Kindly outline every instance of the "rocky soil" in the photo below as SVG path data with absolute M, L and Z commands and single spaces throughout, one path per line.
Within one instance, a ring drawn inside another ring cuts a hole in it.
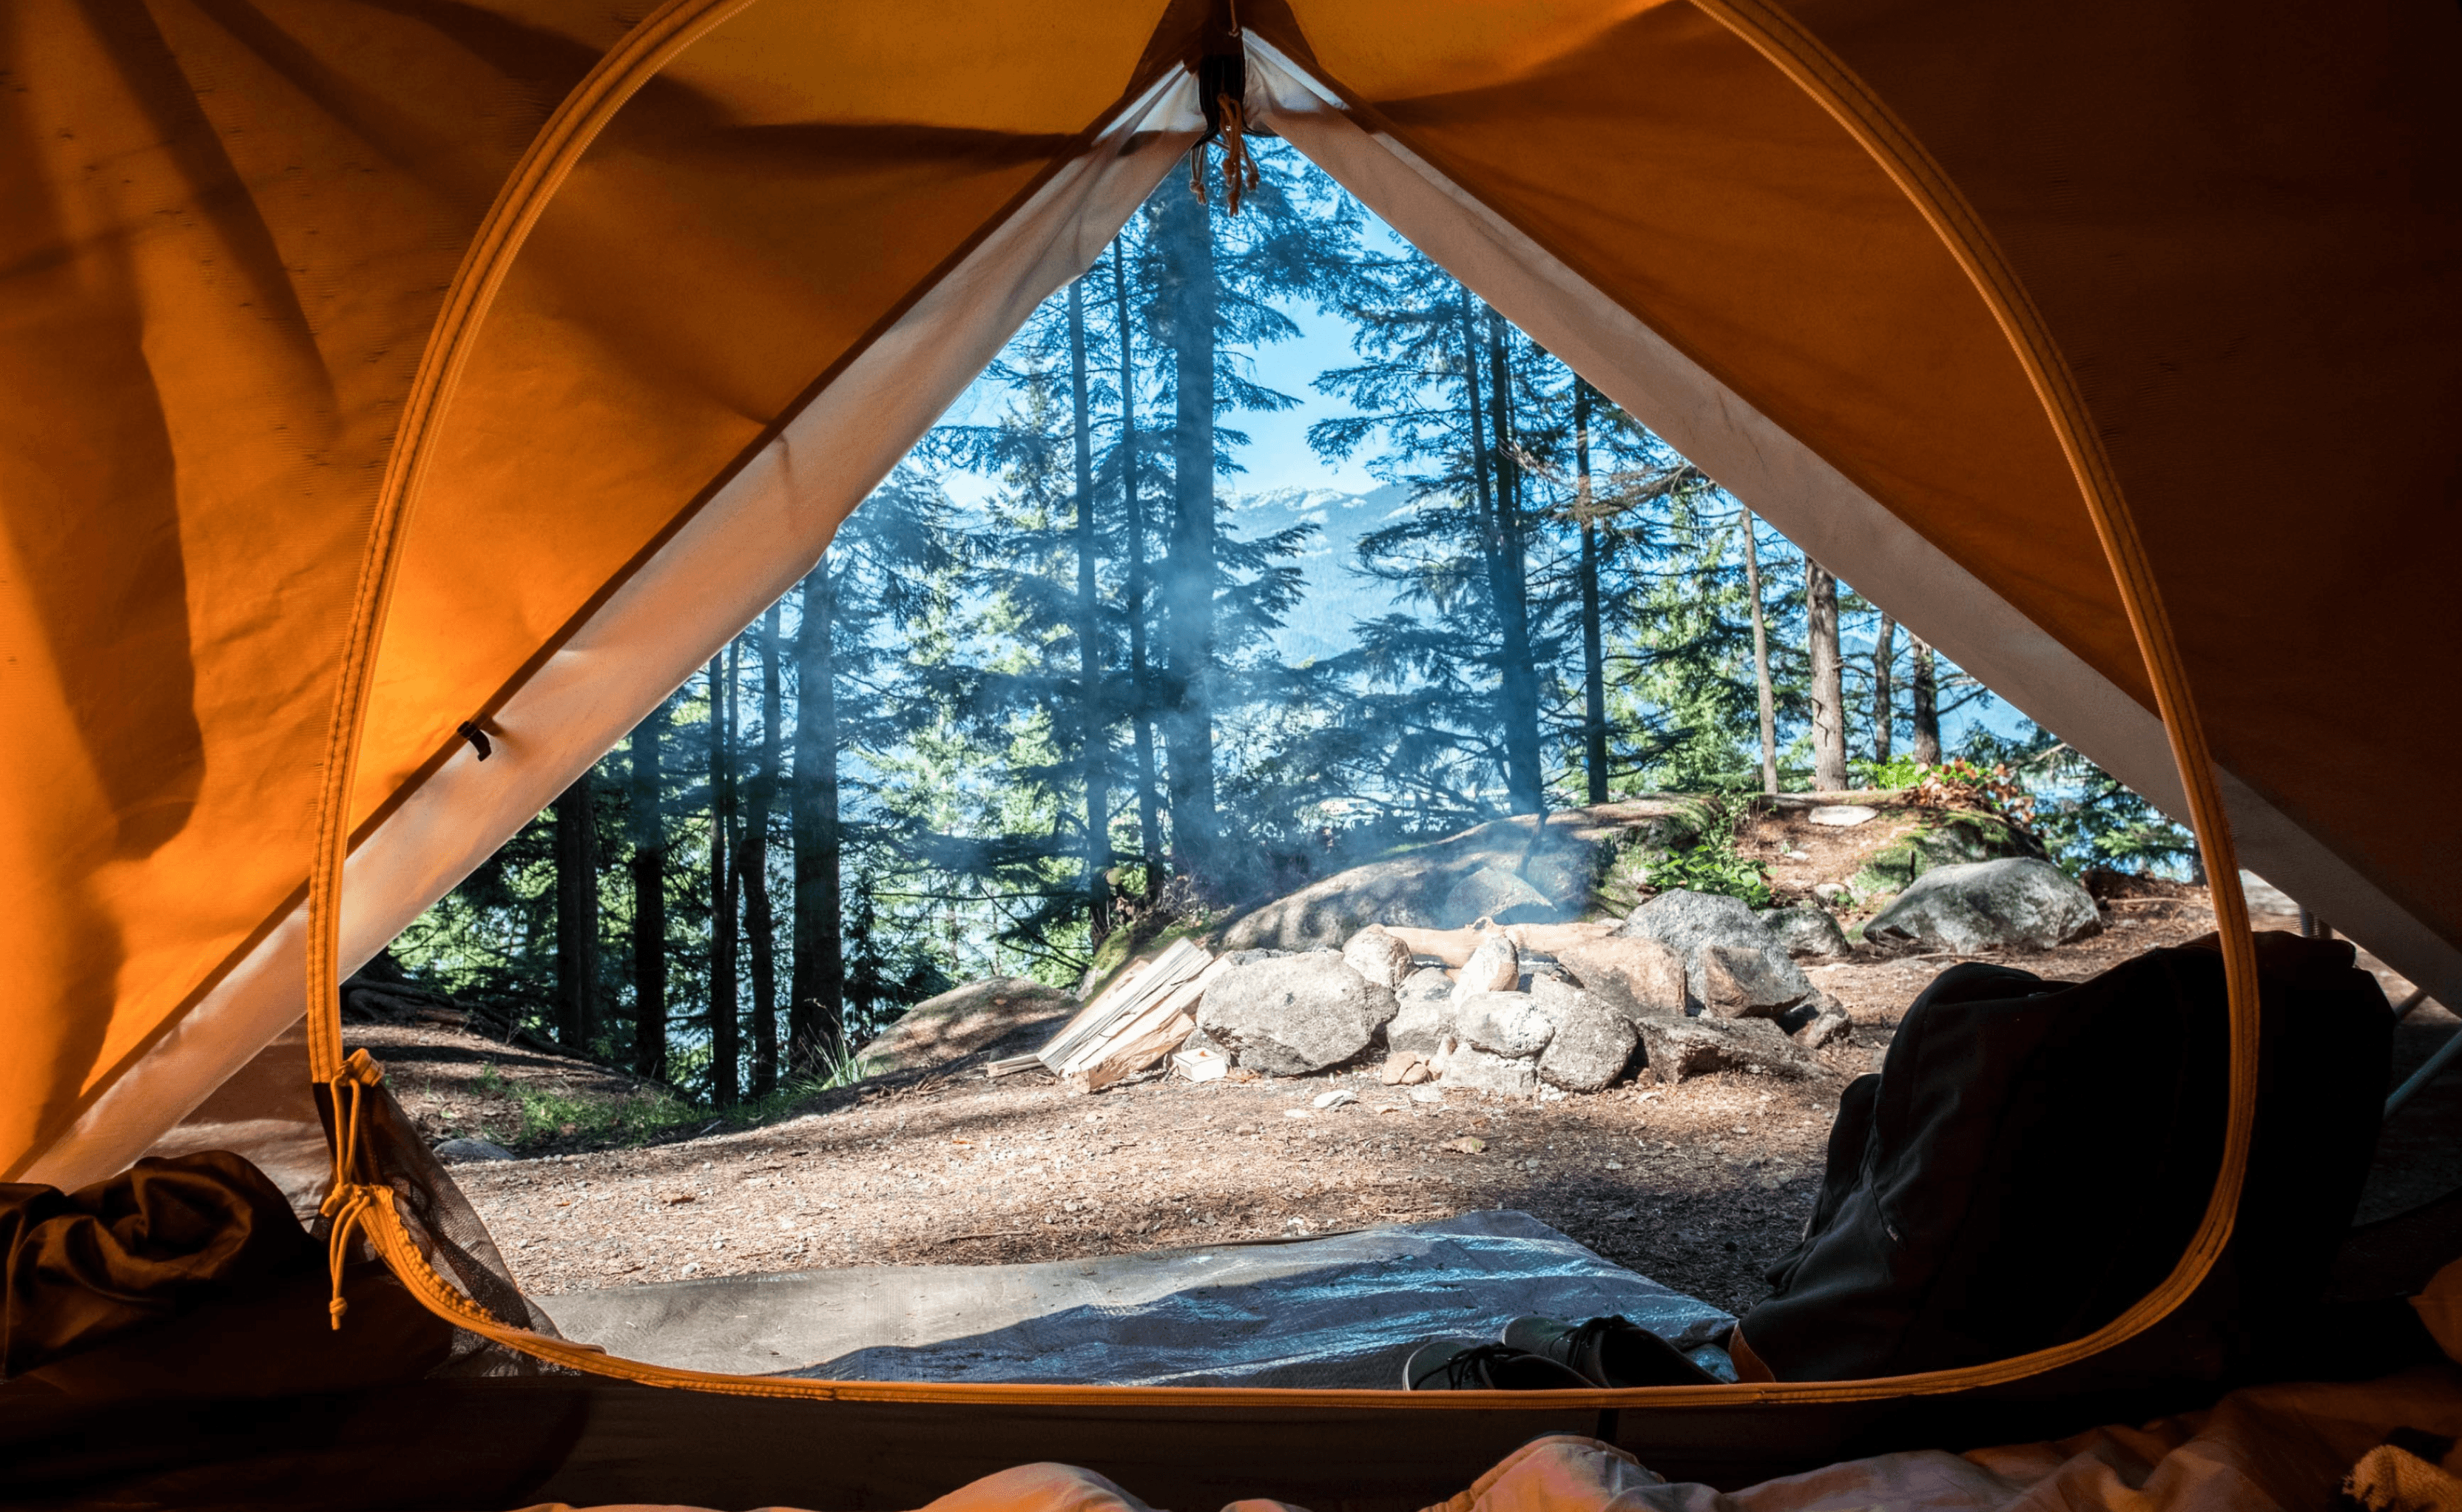
M 1968 955 L 1904 945 L 1800 960 L 1801 978 L 1849 1021 L 1845 1032 L 1800 1033 L 1787 1050 L 1797 1076 L 1722 1069 L 1670 1085 L 1626 1081 L 1591 1095 L 1523 1078 L 1524 1095 L 1380 1079 L 1381 1048 L 1328 1073 L 1189 1082 L 1152 1075 L 1077 1097 L 1038 1074 L 986 1079 L 983 1063 L 1039 1045 L 1074 1005 L 1069 997 L 1016 981 L 976 984 L 878 1041 L 875 1079 L 799 1106 L 715 1119 L 616 1072 L 446 1026 L 436 1016 L 352 1029 L 389 1068 L 391 1084 L 431 1140 L 478 1134 L 512 1145 L 518 1156 L 454 1165 L 525 1287 L 542 1295 L 635 1283 L 839 1265 L 998 1264 L 1316 1234 L 1506 1206 L 1527 1211 L 1616 1262 L 1739 1312 L 1765 1294 L 1760 1270 L 1794 1243 L 1812 1204 L 1838 1094 L 1848 1079 L 1877 1066 L 1908 1004 L 1937 973 L 1961 960 L 1985 959 L 2072 981 L 2214 928 L 2202 889 L 2126 880 L 2100 887 L 2100 928 L 2056 947 Z M 1646 833 L 1664 815 L 1637 807 L 1629 814 L 1592 810 L 1535 844 L 1500 827 L 1365 870 L 1355 889 L 1322 884 L 1256 918 L 1236 945 L 1322 946 L 1417 883 L 1444 891 L 1425 927 L 1452 928 L 1511 891 L 1495 875 L 1521 856 Z M 1821 900 L 1850 930 L 1883 916 L 1905 885 L 1891 871 L 1977 862 L 1979 843 L 1926 815 L 1887 807 L 1851 828 L 1814 822 L 1817 804 L 1796 803 L 1743 825 L 1738 845 L 1765 858 L 1782 905 Z M 2387 1127 L 2385 1162 L 2363 1213 L 2389 1212 L 2462 1182 L 2462 1073 Z M 1513 904 L 1538 912 L 1631 906 L 1610 896 L 1629 868 L 1610 849 L 1611 865 L 1532 867 L 1551 897 Z M 1713 996 L 1756 992 L 1750 961 L 1678 942 Z M 2396 1057 L 2406 1070 L 2462 1021 L 2430 1004 L 2404 1025 Z M 1399 1046 L 1423 1011 L 1398 979 L 1399 1004 L 1369 1013 Z M 1486 991 L 1499 1009 L 1562 1008 L 1543 987 L 1538 998 Z M 1332 969 L 1321 956 L 1262 962 L 1276 970 Z M 2410 985 L 2365 956 L 2397 1003 Z M 1776 924 L 1819 935 L 1828 915 Z M 1478 1029 L 1501 1047 L 1515 1029 L 1502 1022 Z M 2294 917 L 2260 914 L 2258 927 L 2297 928 Z M 1738 1020 L 1777 1041 L 1777 1024 Z
M 873 1086 L 828 1112 L 669 1143 L 456 1165 L 455 1175 L 486 1216 L 524 1285 L 543 1295 L 608 1285 L 844 1264 L 1005 1263 L 1339 1230 L 1499 1206 L 1521 1207 L 1620 1263 L 1726 1308 L 1742 1308 L 1764 1292 L 1759 1271 L 1794 1242 L 1809 1208 L 1838 1092 L 1846 1079 L 1873 1067 L 1911 998 L 1954 956 L 1807 962 L 1807 974 L 1854 1017 L 1850 1040 L 1819 1050 L 1823 1075 L 1800 1082 L 1724 1071 L 1665 1088 L 1628 1084 L 1604 1094 L 1498 1098 L 1435 1087 L 1384 1087 L 1370 1069 L 1326 1076 L 1203 1084 L 1158 1079 L 1073 1099 L 1042 1078 L 983 1079 L 980 1070 Z M 535 1075 L 576 1085 L 598 1073 L 426 1030 L 368 1031 L 406 1102 L 431 1132 L 473 1126 L 475 1067 L 492 1063 L 499 1086 Z M 2187 940 L 2213 927 L 2202 898 L 2179 896 L 2119 908 L 2105 932 L 2045 953 L 1993 958 L 2050 976 L 2083 978 L 2146 948 Z M 1313 1104 L 1329 1091 L 1357 1099 L 1325 1110 Z

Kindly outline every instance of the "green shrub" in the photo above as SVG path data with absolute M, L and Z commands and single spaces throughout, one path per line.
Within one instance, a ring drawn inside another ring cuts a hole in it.
M 1674 836 L 1674 846 L 1648 865 L 1648 885 L 1660 892 L 1677 889 L 1734 896 L 1756 908 L 1768 907 L 1772 900 L 1765 861 L 1743 854 L 1737 845 L 1737 832 L 1748 810 L 1743 804 L 1714 796 L 1689 801 L 1683 807 L 1684 833 Z

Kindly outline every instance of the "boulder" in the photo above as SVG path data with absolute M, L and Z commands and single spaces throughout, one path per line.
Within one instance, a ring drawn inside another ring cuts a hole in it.
M 509 1160 L 518 1158 L 512 1152 L 490 1141 L 466 1137 L 445 1139 L 434 1147 L 434 1155 L 443 1163 L 459 1163 Z
M 1493 865 L 1478 867 L 1456 883 L 1447 895 L 1441 910 L 1448 917 L 1471 921 L 1485 918 L 1500 924 L 1556 921 L 1562 913 L 1545 895 L 1512 872 Z
M 1587 906 L 1609 846 L 1634 827 L 1654 824 L 1661 805 L 1641 803 L 1550 816 L 1544 832 L 1535 835 L 1533 815 L 1492 821 L 1440 841 L 1419 844 L 1318 880 L 1242 915 L 1225 926 L 1221 940 L 1227 949 L 1338 947 L 1369 924 L 1443 929 L 1465 927 L 1482 917 L 1511 916 L 1510 921 L 1558 921 L 1577 918 Z M 1498 878 L 1472 879 L 1492 871 Z
M 2097 907 L 2087 892 L 2055 865 L 2029 857 L 2011 858 L 1934 867 L 1913 880 L 1890 906 L 1865 925 L 1865 938 L 1877 942 L 1910 944 L 1968 955 L 2001 949 L 2043 950 L 2093 933 L 2100 926 Z
M 1615 1084 L 1631 1065 L 1638 1041 L 1638 1030 L 1631 1018 L 1608 1001 L 1557 979 L 1542 978 L 1535 983 L 1534 1000 L 1539 1011 L 1550 1021 L 1554 1030 L 1535 1065 L 1539 1078 L 1566 1091 L 1596 1092 Z
M 1772 968 L 1770 955 L 1762 950 L 1710 943 L 1699 950 L 1700 977 L 1695 986 L 1704 1013 L 1722 1018 L 1776 1018 L 1818 995 L 1799 970 L 1792 981 L 1782 980 Z
M 1852 945 L 1828 911 L 1809 904 L 1760 911 L 1755 916 L 1774 934 L 1791 958 L 1845 956 L 1850 952 Z
M 1877 817 L 1878 810 L 1867 805 L 1828 805 L 1813 808 L 1806 815 L 1807 821 L 1813 825 L 1834 828 L 1847 828 L 1858 827 Z
M 1397 1013 L 1384 1027 L 1385 1042 L 1391 1050 L 1431 1057 L 1454 1031 L 1453 999 L 1455 983 L 1443 970 L 1436 968 L 1421 968 L 1413 972 L 1396 990 Z
M 1337 951 L 1326 950 L 1250 961 L 1231 967 L 1206 990 L 1198 1011 L 1199 1027 L 1236 1056 L 1240 1067 L 1272 1076 L 1304 1074 L 1350 1060 L 1367 1048 L 1376 1028 L 1395 1017 L 1399 1004 L 1392 990 L 1371 983 L 1347 964 Z
M 1390 1055 L 1380 1068 L 1379 1080 L 1386 1086 L 1415 1086 L 1430 1081 L 1435 1073 L 1426 1056 L 1416 1053 L 1396 1052 Z
M 1610 938 L 1557 949 L 1557 959 L 1578 984 L 1631 1017 L 1652 1014 L 1681 1016 L 1686 1009 L 1685 964 L 1674 948 L 1652 938 Z
M 997 1056 L 1028 1052 L 1040 1048 L 1081 1006 L 1070 994 L 1024 978 L 1004 977 L 969 983 L 916 1005 L 858 1049 L 855 1061 L 873 1075 L 936 1067 L 980 1052 Z
M 1518 992 L 1481 991 L 1457 998 L 1452 1005 L 1457 1035 L 1466 1043 L 1484 1051 L 1508 1058 L 1523 1059 L 1538 1056 L 1555 1032 L 1552 1021 L 1539 1010 L 1535 997 Z
M 1414 956 L 1409 946 L 1380 926 L 1371 925 L 1354 935 L 1342 948 L 1344 961 L 1371 983 L 1390 988 L 1396 987 L 1414 970 Z
M 1436 1057 L 1433 1063 L 1438 1081 L 1446 1086 L 1525 1098 L 1535 1096 L 1539 1086 L 1534 1060 L 1499 1056 L 1461 1042 Z
M 1662 893 L 1634 911 L 1618 930 L 1619 937 L 1657 939 L 1684 957 L 1687 979 L 1687 1012 L 1698 1013 L 1705 1002 L 1703 948 L 1715 944 L 1760 956 L 1771 989 L 1791 993 L 1790 1003 L 1809 1000 L 1816 991 L 1777 938 L 1740 898 L 1678 889 Z
M 1933 867 L 2019 856 L 2042 857 L 2042 846 L 2029 832 L 1998 815 L 1969 810 L 1931 811 L 1925 821 L 1867 856 L 1861 868 L 1849 881 L 1853 892 L 1862 895 L 1899 891 Z
M 1459 973 L 1456 992 L 1457 998 L 1476 992 L 1494 991 L 1513 992 L 1519 989 L 1522 976 L 1518 948 L 1511 939 L 1500 934 L 1489 936 L 1476 948 Z
M 1843 1007 L 1831 1005 L 1823 1008 L 1806 1024 L 1794 1030 L 1790 1036 L 1796 1045 L 1806 1049 L 1818 1049 L 1846 1039 L 1851 1031 L 1852 1020 Z
M 1813 1055 L 1793 1044 L 1770 1021 L 1760 1019 L 1730 1020 L 1712 1018 L 1690 1019 L 1654 1017 L 1641 1020 L 1637 1025 L 1650 1071 L 1658 1082 L 1670 1084 L 1718 1071 L 1739 1071 L 1801 1080 L 1820 1075 L 1821 1065 Z

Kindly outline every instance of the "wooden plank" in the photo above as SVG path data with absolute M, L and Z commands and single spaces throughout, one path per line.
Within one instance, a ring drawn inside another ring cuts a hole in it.
M 1176 941 L 1132 982 L 1126 978 L 1069 1022 L 1037 1054 L 1057 1073 L 1091 1044 L 1111 1033 L 1211 963 L 1214 957 L 1193 941 L 1185 939 Z
M 1177 1011 L 1142 1029 L 1113 1041 L 1100 1059 L 1065 1078 L 1070 1091 L 1095 1091 L 1155 1065 L 1186 1042 L 1197 1026 L 1193 1015 Z
M 1155 962 L 1151 961 L 1132 961 L 1101 994 L 1079 1009 L 1045 1045 L 1047 1050 L 1084 1030 L 1099 1017 L 1108 1017 L 1115 1008 L 1123 994 L 1135 991 L 1135 985 Z
M 1179 984 L 1134 1014 L 1091 1038 L 1057 1069 L 1062 1074 L 1083 1070 L 1109 1058 L 1114 1047 L 1145 1034 L 1176 1016 L 1189 1016 L 1192 1028 L 1196 1009 L 1208 986 L 1228 968 L 1228 960 L 1214 960 L 1195 977 Z
M 997 1078 L 1028 1070 L 1048 1071 L 1038 1054 L 1029 1053 L 1023 1055 L 1007 1057 L 987 1063 L 984 1068 L 988 1078 Z

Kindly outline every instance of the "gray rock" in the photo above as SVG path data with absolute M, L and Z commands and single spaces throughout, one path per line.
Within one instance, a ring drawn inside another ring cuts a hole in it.
M 1445 916 L 1472 921 L 1483 918 L 1501 924 L 1554 921 L 1561 913 L 1548 897 L 1514 873 L 1496 866 L 1480 866 L 1455 883 L 1442 905 Z
M 1457 998 L 1476 992 L 1518 990 L 1522 975 L 1518 948 L 1510 939 L 1501 934 L 1487 936 L 1475 950 L 1460 971 L 1456 989 Z
M 1844 1008 L 1832 1005 L 1822 1008 L 1809 1022 L 1792 1032 L 1791 1037 L 1796 1045 L 1806 1049 L 1817 1049 L 1847 1039 L 1851 1033 L 1852 1020 Z
M 1224 958 L 1234 966 L 1246 964 L 1255 961 L 1289 956 L 1296 952 L 1270 948 L 1253 948 L 1229 952 Z
M 1686 960 L 1688 1012 L 1699 1013 L 1704 1003 L 1702 949 L 1715 944 L 1760 955 L 1774 988 L 1794 994 L 1790 1001 L 1801 1002 L 1813 997 L 1815 990 L 1777 938 L 1739 898 L 1677 889 L 1662 893 L 1634 911 L 1617 932 L 1619 936 L 1655 939 L 1669 945 Z
M 2046 949 L 2094 933 L 2100 924 L 2096 905 L 2085 890 L 2053 864 L 2027 856 L 1936 867 L 1916 877 L 1893 902 L 1865 926 L 1865 938 L 1881 943 L 1916 943 L 1930 949 L 1974 954 L 1998 949 Z
M 1535 1065 L 1540 1079 L 1567 1091 L 1597 1092 L 1616 1083 L 1630 1067 L 1638 1042 L 1638 1030 L 1633 1021 L 1609 1002 L 1567 983 L 1542 978 L 1533 996 L 1539 1011 L 1549 1019 L 1555 1029 Z
M 1433 1063 L 1439 1082 L 1445 1086 L 1526 1098 L 1537 1095 L 1538 1080 L 1534 1060 L 1498 1056 L 1463 1042 L 1438 1056 Z
M 509 1160 L 519 1158 L 512 1152 L 490 1141 L 466 1137 L 457 1137 L 444 1140 L 434 1147 L 434 1155 L 444 1164 Z
M 1556 950 L 1558 960 L 1579 985 L 1609 1002 L 1631 1018 L 1652 1014 L 1681 1016 L 1686 1010 L 1685 962 L 1673 947 L 1652 938 L 1609 938 Z
M 1554 1023 L 1540 1010 L 1534 997 L 1517 992 L 1486 991 L 1457 998 L 1453 1005 L 1456 1033 L 1466 1043 L 1490 1053 L 1516 1059 L 1534 1057 L 1544 1049 L 1554 1033 Z
M 1670 1084 L 1718 1071 L 1747 1072 L 1801 1080 L 1817 1076 L 1822 1071 L 1819 1060 L 1791 1042 L 1768 1020 L 1683 1019 L 1656 1017 L 1641 1020 L 1638 1026 L 1649 1069 L 1658 1082 Z
M 1493 821 L 1434 844 L 1423 844 L 1320 879 L 1232 920 L 1222 934 L 1225 949 L 1338 947 L 1368 924 L 1455 929 L 1493 913 L 1495 900 L 1465 890 L 1460 903 L 1474 912 L 1455 913 L 1454 895 L 1473 875 L 1489 868 L 1533 890 L 1549 906 L 1544 921 L 1571 919 L 1587 907 L 1604 861 L 1624 836 L 1665 823 L 1662 804 L 1644 802 L 1552 816 L 1533 847 L 1534 820 L 1530 815 Z M 1520 908 L 1530 908 L 1527 897 L 1514 890 Z
M 1764 951 L 1710 943 L 1699 950 L 1700 977 L 1695 985 L 1705 1014 L 1725 1018 L 1777 1018 L 1817 994 L 1798 971 L 1792 982 L 1783 980 L 1772 969 L 1770 955 Z
M 1835 828 L 1858 827 L 1878 816 L 1878 810 L 1864 805 L 1828 805 L 1812 809 L 1806 815 L 1807 821 L 1815 825 Z
M 1231 967 L 1208 988 L 1198 1009 L 1199 1027 L 1236 1055 L 1239 1066 L 1269 1075 L 1300 1075 L 1350 1060 L 1368 1048 L 1375 1028 L 1395 1017 L 1399 1004 L 1391 989 L 1368 982 L 1332 950 L 1250 961 Z
M 1850 952 L 1852 946 L 1830 913 L 1816 906 L 1801 905 L 1758 912 L 1756 916 L 1775 936 L 1792 958 L 1845 956 Z
M 1391 988 L 1397 986 L 1414 970 L 1414 956 L 1409 946 L 1380 926 L 1371 925 L 1359 932 L 1345 943 L 1342 953 L 1344 961 L 1369 982 Z
M 1455 1023 L 1452 1004 L 1455 983 L 1440 968 L 1422 968 L 1414 971 L 1395 991 L 1398 1006 L 1396 1016 L 1386 1024 L 1384 1034 L 1389 1049 L 1432 1057 L 1445 1038 L 1453 1034 Z

